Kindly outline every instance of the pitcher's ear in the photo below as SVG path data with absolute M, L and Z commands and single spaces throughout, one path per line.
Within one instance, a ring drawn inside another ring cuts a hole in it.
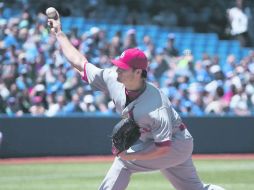
M 140 74 L 142 73 L 142 69 L 136 69 L 136 71 L 139 75 Z

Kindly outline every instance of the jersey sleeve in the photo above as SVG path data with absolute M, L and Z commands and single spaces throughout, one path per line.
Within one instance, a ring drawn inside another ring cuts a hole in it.
M 169 145 L 172 140 L 172 129 L 173 129 L 170 112 L 169 108 L 163 107 L 159 109 L 158 109 L 154 115 L 153 114 L 154 123 L 151 130 L 153 138 L 154 138 L 155 144 L 159 146 L 162 145 L 166 144 Z
M 83 80 L 84 80 L 89 83 L 93 90 L 97 90 L 105 92 L 108 92 L 108 84 L 112 81 L 114 80 L 115 75 L 112 69 L 112 68 L 105 69 L 101 69 L 97 67 L 90 63 L 86 63 L 85 67 Z

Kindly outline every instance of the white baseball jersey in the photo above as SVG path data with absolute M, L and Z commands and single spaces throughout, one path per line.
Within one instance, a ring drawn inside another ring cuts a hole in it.
M 139 125 L 141 133 L 140 141 L 137 143 L 143 146 L 136 146 L 137 150 L 144 148 L 145 145 L 149 145 L 152 143 L 158 144 L 158 145 L 168 141 L 173 142 L 175 138 L 182 139 L 191 138 L 191 135 L 187 131 L 184 133 L 175 133 L 179 127 L 183 123 L 177 112 L 175 111 L 167 97 L 157 88 L 151 84 L 147 82 L 146 84 L 146 88 L 140 96 L 125 107 L 126 103 L 126 99 L 125 88 L 123 84 L 117 81 L 117 75 L 115 67 L 104 69 L 100 69 L 89 63 L 86 66 L 86 73 L 87 79 L 89 83 L 94 90 L 98 90 L 106 92 L 111 98 L 115 103 L 117 112 L 124 117 L 128 116 L 131 109 L 132 111 L 135 122 Z

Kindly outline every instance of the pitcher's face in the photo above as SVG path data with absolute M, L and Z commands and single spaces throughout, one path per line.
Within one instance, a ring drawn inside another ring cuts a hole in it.
M 120 68 L 117 68 L 116 71 L 118 75 L 117 80 L 122 83 L 124 83 L 132 79 L 133 78 L 133 74 L 134 74 L 132 69 L 125 70 Z
M 119 68 L 117 68 L 116 71 L 118 75 L 117 77 L 117 81 L 122 83 L 126 86 L 136 83 L 140 78 L 140 72 L 139 70 L 141 69 L 130 69 L 126 70 Z

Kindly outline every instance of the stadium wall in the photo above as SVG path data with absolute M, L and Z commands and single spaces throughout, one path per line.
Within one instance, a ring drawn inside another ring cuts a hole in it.
M 51 118 L 41 117 L 20 117 L 14 118 L 4 117 L 0 118 L 0 130 L 3 135 L 3 140 L 0 149 L 0 158 L 24 157 L 53 156 L 96 155 L 106 155 L 111 154 L 111 143 L 110 136 L 114 124 L 118 122 L 120 118 L 116 117 L 87 117 L 82 116 L 78 117 L 55 117 Z M 183 119 L 192 134 L 194 138 L 194 153 L 254 153 L 254 117 L 187 117 Z

